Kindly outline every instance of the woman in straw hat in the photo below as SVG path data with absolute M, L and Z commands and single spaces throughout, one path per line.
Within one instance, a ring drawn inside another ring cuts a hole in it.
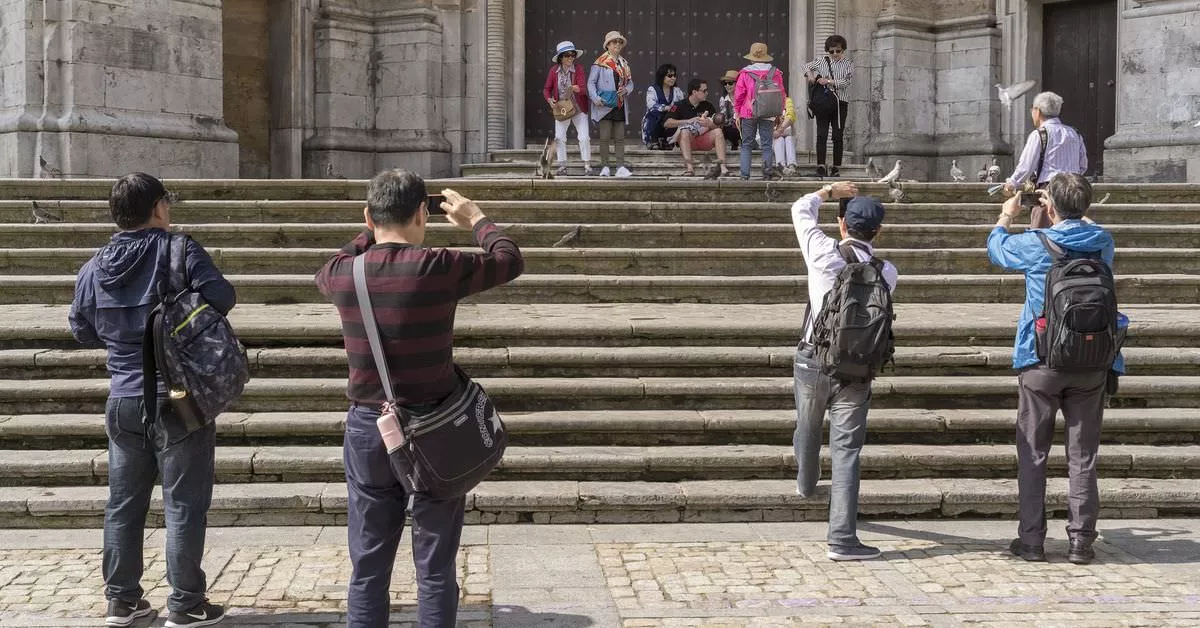
M 588 82 L 588 94 L 592 104 L 590 117 L 597 122 L 601 165 L 600 176 L 610 176 L 610 165 L 617 165 L 616 176 L 627 177 L 632 174 L 624 162 L 625 140 L 625 131 L 629 116 L 627 99 L 635 90 L 629 63 L 620 55 L 627 41 L 618 31 L 610 31 L 604 38 L 604 52 L 595 60 L 590 72 Z M 613 142 L 616 143 L 616 162 L 610 161 L 610 153 Z
M 584 165 L 584 175 L 592 175 L 588 115 L 590 102 L 587 93 L 587 84 L 582 67 L 575 62 L 580 52 L 571 41 L 562 41 L 558 45 L 544 85 L 543 94 L 555 114 L 555 134 L 557 154 L 557 174 L 566 175 L 566 147 L 569 127 L 573 125 L 577 134 L 581 159 Z M 574 114 L 566 118 L 573 108 Z
M 741 70 L 736 83 L 735 92 L 735 109 L 740 122 L 739 126 L 742 140 L 740 148 L 740 174 L 742 179 L 749 179 L 751 168 L 751 144 L 757 144 L 763 155 L 763 178 L 768 179 L 778 176 L 774 169 L 773 134 L 774 118 L 781 114 L 783 101 L 786 96 L 782 71 L 772 65 L 773 58 L 769 53 L 766 43 L 757 42 L 752 44 L 750 51 L 744 58 L 752 62 Z M 759 117 L 755 115 L 754 101 L 757 97 L 756 82 L 765 77 L 776 84 L 780 92 L 779 112 L 769 117 Z

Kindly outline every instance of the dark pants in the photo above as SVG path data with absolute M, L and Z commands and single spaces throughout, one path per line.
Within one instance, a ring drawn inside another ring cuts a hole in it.
M 379 410 L 353 404 L 347 416 L 344 445 L 345 472 L 348 488 L 348 543 L 353 572 L 349 586 L 347 624 L 349 628 L 387 628 L 390 608 L 389 588 L 395 559 L 405 522 L 409 496 L 393 475 L 386 450 L 376 426 Z M 455 625 L 459 593 L 457 582 L 456 560 L 463 524 L 465 498 L 437 501 L 413 494 L 412 512 L 413 524 L 412 545 L 418 588 L 418 623 L 421 628 L 451 627 Z
M 825 116 L 821 115 L 816 115 L 817 127 L 816 152 L 817 164 L 826 165 L 827 144 L 829 137 L 830 126 L 833 126 L 833 165 L 840 167 L 842 162 L 844 143 L 844 133 L 848 112 L 848 102 L 839 101 L 839 115 L 836 121 L 832 115 Z
M 109 497 L 105 511 L 102 566 L 106 598 L 135 603 L 142 597 L 143 549 L 145 522 L 156 478 L 161 472 L 166 526 L 166 578 L 172 589 L 166 604 L 170 611 L 189 611 L 206 599 L 206 576 L 201 566 L 214 479 L 215 425 L 210 424 L 170 443 L 161 427 L 145 427 L 143 399 L 137 398 L 109 398 L 106 405 L 106 430 L 109 446 Z M 172 421 L 173 417 L 169 402 L 160 398 L 158 422 Z
M 726 141 L 727 150 L 736 150 L 740 148 L 741 136 L 740 132 L 736 124 L 728 124 L 722 127 L 722 132 Z
M 1024 370 L 1018 375 L 1019 389 L 1019 404 L 1016 430 L 1018 462 L 1019 510 L 1019 537 L 1026 545 L 1042 545 L 1046 534 L 1045 498 L 1046 464 L 1053 439 L 1056 412 L 1061 408 L 1065 423 L 1065 443 L 1069 478 L 1067 531 L 1071 539 L 1093 540 L 1097 535 L 1096 529 L 1099 507 L 1096 461 L 1100 439 L 1107 373 L 1071 373 L 1053 370 L 1039 365 Z

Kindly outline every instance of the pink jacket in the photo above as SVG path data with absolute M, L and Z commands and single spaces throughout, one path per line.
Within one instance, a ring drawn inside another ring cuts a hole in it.
M 752 96 L 754 92 L 756 80 L 766 75 L 771 64 L 756 63 L 747 66 L 740 71 L 735 87 L 734 102 L 735 112 L 739 118 L 753 118 L 753 101 Z M 774 72 L 774 81 L 780 88 L 785 99 L 787 98 L 782 71 L 775 67 Z

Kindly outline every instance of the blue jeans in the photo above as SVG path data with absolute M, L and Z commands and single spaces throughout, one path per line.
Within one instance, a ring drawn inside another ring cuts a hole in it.
M 105 511 L 102 566 L 106 598 L 135 603 L 142 598 L 143 550 L 145 522 L 156 478 L 161 472 L 166 528 L 166 577 L 173 590 L 166 602 L 170 611 L 189 611 L 206 598 L 206 576 L 201 566 L 214 479 L 215 425 L 211 423 L 172 442 L 162 437 L 162 427 L 144 425 L 144 405 L 141 397 L 108 398 L 106 405 L 106 430 L 109 446 L 108 480 L 110 492 Z M 168 401 L 159 397 L 159 423 L 173 420 L 173 412 Z
M 740 175 L 744 178 L 749 177 L 751 173 L 751 144 L 755 142 L 762 152 L 764 170 L 774 165 L 773 141 L 773 122 L 769 119 L 742 118 L 741 135 L 742 141 L 740 147 Z
M 866 425 L 871 395 L 870 382 L 842 382 L 821 372 L 810 347 L 797 350 L 794 366 L 794 392 L 797 411 L 797 424 L 793 438 L 794 451 L 798 467 L 797 484 L 801 497 L 812 497 L 821 474 L 820 461 L 823 421 L 827 411 L 830 418 L 831 488 L 830 493 L 828 543 L 833 546 L 855 546 L 860 543 L 856 531 L 860 477 L 860 453 L 866 438 Z
M 348 543 L 352 572 L 348 594 L 347 628 L 387 628 L 390 608 L 389 589 L 393 566 L 405 522 L 409 496 L 393 475 L 386 450 L 376 426 L 379 410 L 355 404 L 348 412 L 344 440 L 345 473 L 348 487 Z M 422 628 L 451 628 L 456 624 L 459 590 L 456 579 L 456 561 L 464 519 L 465 497 L 448 500 L 432 500 L 417 494 L 412 496 L 412 542 L 418 589 L 418 625 Z

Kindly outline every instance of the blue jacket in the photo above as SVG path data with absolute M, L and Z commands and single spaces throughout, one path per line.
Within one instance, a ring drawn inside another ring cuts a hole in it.
M 110 397 L 141 397 L 143 393 L 142 358 L 143 336 L 148 315 L 157 303 L 155 286 L 160 270 L 165 272 L 169 259 L 169 233 L 156 228 L 115 234 L 78 272 L 69 318 L 72 335 L 82 344 L 94 346 L 102 344 L 107 348 L 107 367 L 111 378 Z M 204 248 L 189 238 L 187 246 L 186 266 L 191 286 L 200 292 L 209 304 L 225 315 L 237 303 L 234 288 L 219 271 Z M 160 393 L 164 389 L 159 381 Z
M 1018 322 L 1013 359 L 1013 367 L 1019 369 L 1040 363 L 1036 353 L 1035 320 L 1041 313 L 1044 300 L 1046 274 L 1051 264 L 1051 258 L 1034 229 L 1018 234 L 1011 234 L 998 225 L 989 235 L 987 246 L 990 262 L 1006 269 L 1023 271 L 1025 275 L 1026 300 Z M 1099 226 L 1080 220 L 1066 220 L 1043 231 L 1050 240 L 1066 250 L 1082 252 L 1100 252 L 1103 261 L 1112 266 L 1114 254 L 1114 242 L 1110 233 Z M 1119 353 L 1112 369 L 1124 374 L 1123 357 Z

